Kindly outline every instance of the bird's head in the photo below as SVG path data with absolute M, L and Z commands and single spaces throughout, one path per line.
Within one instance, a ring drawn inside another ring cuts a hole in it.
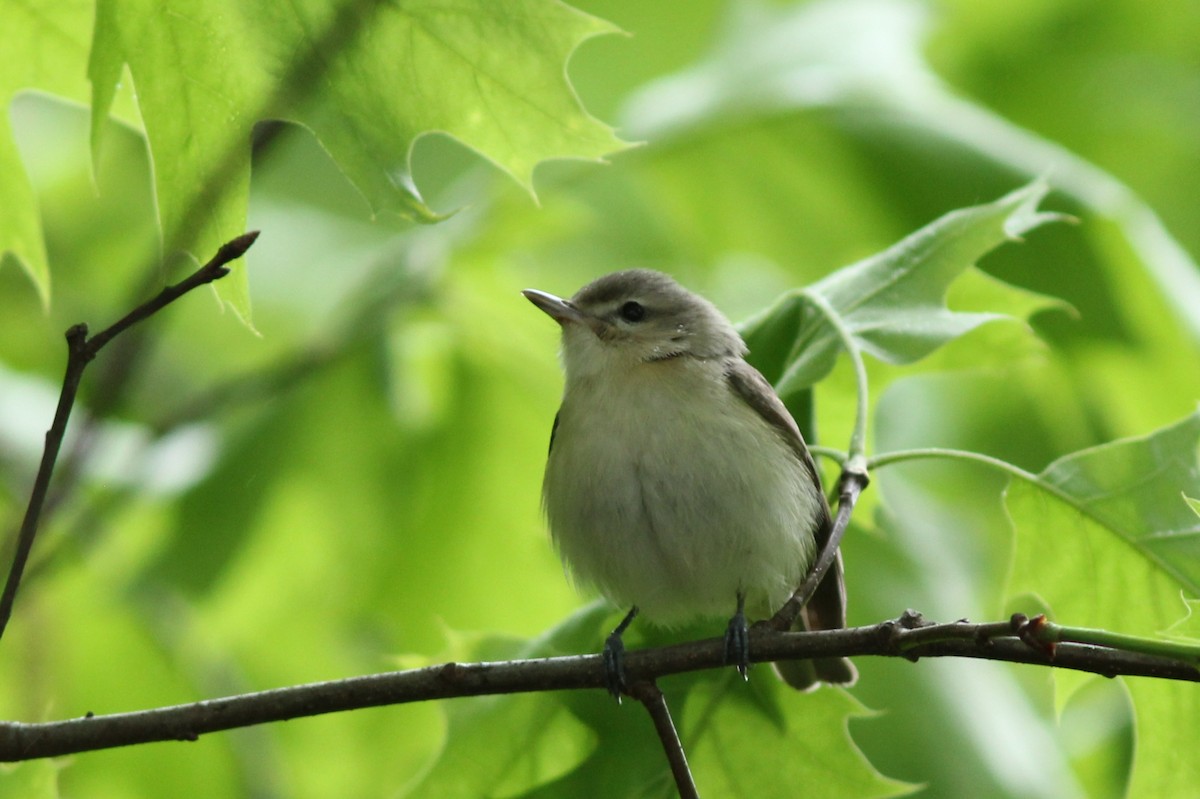
M 568 300 L 530 288 L 523 292 L 527 298 L 562 325 L 564 366 L 568 375 L 585 375 L 612 368 L 629 368 L 638 364 L 665 361 L 684 356 L 706 359 L 745 355 L 746 348 L 736 330 L 709 301 L 689 291 L 665 274 L 646 269 L 631 269 L 606 275 L 587 285 Z

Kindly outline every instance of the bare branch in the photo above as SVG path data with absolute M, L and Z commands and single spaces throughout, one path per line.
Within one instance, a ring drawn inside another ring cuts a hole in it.
M 852 461 L 844 465 L 839 482 L 839 499 L 837 512 L 830 535 L 805 579 L 791 597 L 767 623 L 768 628 L 778 631 L 790 630 L 801 611 L 812 597 L 820 583 L 835 561 L 840 543 L 848 526 L 851 515 L 859 497 L 870 481 L 865 466 Z
M 664 696 L 657 684 L 651 681 L 638 683 L 631 686 L 629 693 L 645 706 L 655 726 L 673 775 L 680 799 L 699 799 L 698 791 L 688 765 L 685 753 Z
M 35 539 L 50 483 L 84 371 L 100 350 L 121 333 L 157 312 L 196 287 L 210 283 L 229 273 L 227 264 L 241 257 L 254 242 L 258 235 L 256 231 L 244 234 L 223 245 L 210 261 L 179 283 L 166 287 L 155 297 L 139 306 L 109 327 L 89 338 L 87 324 L 78 324 L 67 330 L 68 355 L 65 375 L 55 415 L 46 437 L 43 454 L 19 532 L 13 560 L 0 602 L 0 637 L 11 617 L 16 595 Z
M 195 740 L 202 734 L 270 722 L 362 708 L 459 697 L 556 690 L 605 689 L 606 683 L 601 654 L 499 662 L 457 663 L 295 686 L 151 710 L 41 723 L 0 722 L 0 761 L 19 761 L 156 741 Z M 1200 671 L 1188 650 L 1175 657 L 1069 642 L 1070 628 L 1057 628 L 1052 652 L 1039 639 L 1026 644 L 1028 620 L 1020 615 L 1007 622 L 930 624 L 911 611 L 898 618 L 865 627 L 813 632 L 779 632 L 764 628 L 751 629 L 751 661 L 758 662 L 838 656 L 943 657 L 965 657 L 1067 668 L 1109 676 L 1130 675 L 1198 682 Z M 718 638 L 626 652 L 625 666 L 631 685 L 651 682 L 666 675 L 723 667 L 724 639 Z

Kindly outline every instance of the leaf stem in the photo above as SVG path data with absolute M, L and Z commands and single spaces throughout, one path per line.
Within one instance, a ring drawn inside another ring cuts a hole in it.
M 856 387 L 856 403 L 855 422 L 848 449 L 846 463 L 860 467 L 865 452 L 868 412 L 868 380 L 861 350 L 855 341 L 853 334 L 844 326 L 842 318 L 823 296 L 810 290 L 805 290 L 799 293 L 821 312 L 837 335 L 852 363 L 855 375 Z M 854 471 L 866 470 L 854 467 Z
M 1039 478 L 1034 474 L 998 458 L 975 452 L 945 448 L 916 448 L 918 449 L 901 450 L 885 453 L 867 459 L 867 466 L 871 470 L 906 461 L 940 458 L 972 461 L 989 466 L 1017 478 L 1033 483 L 1039 483 Z
M 1124 651 L 1141 653 L 1200 663 L 1200 644 L 1194 644 L 1183 641 L 1148 638 L 1098 629 L 1066 626 L 1044 620 L 1038 627 L 1035 635 L 1038 640 L 1049 643 L 1070 642 L 1086 644 Z
M 844 465 L 848 458 L 848 456 L 846 452 L 834 448 L 817 445 L 809 445 L 808 448 L 811 454 L 815 457 L 822 457 L 833 461 L 840 466 Z

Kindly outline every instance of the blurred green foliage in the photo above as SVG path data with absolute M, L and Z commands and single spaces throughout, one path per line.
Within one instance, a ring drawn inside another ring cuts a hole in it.
M 346 67 L 354 92 L 312 91 L 309 103 L 268 113 L 311 125 L 258 126 L 258 147 L 235 150 L 249 227 L 264 230 L 245 267 L 257 335 L 201 293 L 177 303 L 91 367 L 75 426 L 89 453 L 49 517 L 0 652 L 0 717 L 32 721 L 136 709 L 444 659 L 595 650 L 613 616 L 581 606 L 546 540 L 538 509 L 541 468 L 559 390 L 554 327 L 518 295 L 528 285 L 563 294 L 608 271 L 637 264 L 669 271 L 738 319 L 751 318 L 784 293 L 878 252 L 950 210 L 993 200 L 1041 176 L 1055 190 L 1044 205 L 1079 221 L 1039 227 L 980 261 L 983 272 L 1064 302 L 1032 317 L 1036 338 L 1017 324 L 984 324 L 912 366 L 870 362 L 873 453 L 937 445 L 987 453 L 1033 472 L 1085 448 L 1154 431 L 1192 413 L 1200 394 L 1200 229 L 1193 194 L 1200 177 L 1200 12 L 1194 2 L 998 0 L 653 3 L 603 0 L 574 5 L 627 31 L 570 47 L 606 24 L 533 0 L 520 7 L 547 11 L 540 64 L 501 59 L 513 75 L 547 75 L 519 97 L 568 96 L 564 68 L 587 110 L 639 147 L 625 149 L 577 108 L 560 112 L 584 134 L 566 146 L 532 123 L 511 162 L 496 154 L 514 131 L 462 92 L 447 100 L 479 128 L 473 151 L 436 130 L 457 130 L 411 110 L 445 66 L 410 81 L 390 70 L 397 63 L 429 66 L 400 35 Z M 62 331 L 81 319 L 99 329 L 158 286 L 164 203 L 190 204 L 229 135 L 248 143 L 257 113 L 180 115 L 193 90 L 208 103 L 280 87 L 292 29 L 269 52 L 211 51 L 224 37 L 264 35 L 222 26 L 241 5 L 192 0 L 157 16 L 120 17 L 138 4 L 0 3 L 0 250 L 0 529 L 15 529 L 26 500 L 63 365 Z M 783 695 L 766 676 L 691 675 L 665 684 L 705 795 L 885 796 L 916 782 L 927 797 L 1161 797 L 1200 782 L 1183 738 L 1196 694 L 1189 685 L 1052 677 L 1048 670 L 986 663 L 862 659 L 854 694 Z M 665 767 L 640 708 L 582 695 L 383 708 L 0 770 L 0 794 L 37 796 L 445 796 L 671 795 Z M 911 461 L 879 470 L 844 544 L 852 623 L 872 623 L 913 607 L 940 621 L 1051 608 L 1059 621 L 1153 634 L 1187 613 L 1177 584 L 1134 580 L 1129 548 L 1008 488 L 1003 475 L 956 462 Z M 843 358 L 814 390 L 820 443 L 844 449 L 854 420 L 854 379 Z M 480 74 L 529 27 L 479 15 L 453 20 Z M 164 76 L 135 61 L 122 72 L 118 49 L 163 33 L 129 31 L 132 23 L 164 26 L 200 54 L 178 55 Z M 371 193 L 386 182 L 408 192 L 410 177 L 437 224 L 409 222 Z M 115 90 L 112 116 L 89 131 L 89 56 Z M 978 280 L 950 289 L 951 309 L 987 312 L 998 294 Z M 316 141 L 384 118 L 361 151 Z M 1145 768 L 1136 742 L 1165 741 Z M 316 22 L 329 19 L 325 5 L 306 3 Z M 1086 604 L 1081 584 L 1105 602 Z

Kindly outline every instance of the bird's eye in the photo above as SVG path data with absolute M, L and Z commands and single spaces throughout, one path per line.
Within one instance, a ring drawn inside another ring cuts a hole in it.
M 635 301 L 628 301 L 622 305 L 619 312 L 622 318 L 630 322 L 638 322 L 644 319 L 646 312 L 644 307 L 639 303 Z

